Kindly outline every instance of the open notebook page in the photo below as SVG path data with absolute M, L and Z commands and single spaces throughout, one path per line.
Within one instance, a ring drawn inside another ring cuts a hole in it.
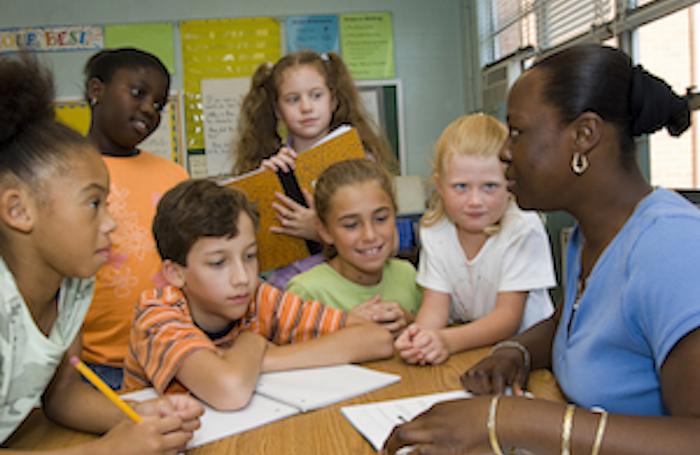
M 276 421 L 299 413 L 298 409 L 270 399 L 260 395 L 254 394 L 249 404 L 243 409 L 236 411 L 220 412 L 204 404 L 205 411 L 201 419 L 201 427 L 195 431 L 192 439 L 188 444 L 188 448 L 193 448 Z M 127 399 L 141 401 L 157 397 L 156 390 L 149 388 L 121 395 Z
M 303 412 L 319 408 L 363 394 L 394 383 L 400 381 L 400 376 L 381 372 L 355 365 L 339 365 L 326 367 L 310 368 L 261 374 L 255 392 L 294 407 Z

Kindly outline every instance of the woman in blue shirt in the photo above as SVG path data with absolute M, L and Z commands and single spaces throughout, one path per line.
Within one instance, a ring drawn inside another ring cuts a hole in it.
M 676 136 L 689 127 L 690 118 L 687 101 L 674 94 L 666 83 L 631 63 L 629 57 L 617 49 L 596 45 L 579 45 L 547 57 L 525 72 L 512 88 L 508 101 L 509 141 L 500 158 L 508 165 L 509 186 L 521 208 L 568 211 L 578 222 L 568 247 L 564 302 L 553 317 L 510 341 L 495 346 L 491 354 L 461 377 L 466 389 L 483 396 L 439 405 L 412 422 L 396 428 L 386 446 L 390 453 L 405 445 L 413 445 L 416 453 L 437 453 L 446 449 L 463 452 L 488 443 L 496 455 L 507 447 L 523 447 L 539 454 L 624 454 L 697 453 L 700 441 L 700 289 L 696 268 L 700 262 L 700 211 L 673 192 L 651 188 L 636 164 L 634 137 L 664 128 Z M 551 367 L 570 405 L 499 395 L 507 385 L 524 388 L 530 368 Z

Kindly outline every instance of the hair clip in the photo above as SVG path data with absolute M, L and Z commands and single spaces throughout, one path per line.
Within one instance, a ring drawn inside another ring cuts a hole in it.
M 320 58 L 324 61 L 327 62 L 329 61 L 329 57 L 327 53 L 325 52 L 324 52 L 320 54 Z
M 272 62 L 268 61 L 264 63 L 265 66 L 268 70 L 272 70 L 274 66 Z

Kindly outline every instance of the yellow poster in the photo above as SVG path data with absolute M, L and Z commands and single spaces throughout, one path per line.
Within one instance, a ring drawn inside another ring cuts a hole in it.
M 274 18 L 243 18 L 241 19 L 217 19 L 184 21 L 180 23 L 180 30 L 184 75 L 186 136 L 187 140 L 187 149 L 204 149 L 201 83 L 202 79 L 251 77 L 258 66 L 265 62 L 276 62 L 281 55 L 280 23 Z
M 89 128 L 91 115 L 87 103 L 83 101 L 74 100 L 76 101 L 63 101 L 55 103 L 55 109 L 56 119 L 60 122 L 72 128 L 85 136 L 88 132 Z

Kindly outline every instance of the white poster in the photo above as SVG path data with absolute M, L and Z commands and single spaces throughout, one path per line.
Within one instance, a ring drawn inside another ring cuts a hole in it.
M 234 161 L 232 146 L 242 102 L 250 87 L 250 78 L 202 79 L 201 86 L 206 164 L 208 176 L 214 176 L 230 174 Z

